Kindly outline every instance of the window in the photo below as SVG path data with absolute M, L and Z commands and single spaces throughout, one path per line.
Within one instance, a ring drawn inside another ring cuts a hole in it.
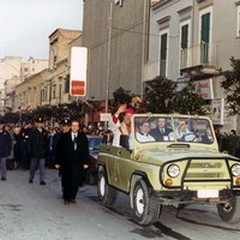
M 200 12 L 200 63 L 203 64 L 208 64 L 210 59 L 209 53 L 210 55 L 210 50 L 211 44 L 210 46 L 211 40 L 211 29 L 212 7 L 205 9 Z
M 189 26 L 187 23 L 185 26 L 184 24 L 181 28 L 181 49 L 187 49 L 188 47 L 188 40 L 189 30 Z
M 167 62 L 168 46 L 168 33 L 167 31 L 164 31 L 160 32 L 160 72 L 160 76 L 166 76 L 167 70 Z
M 201 16 L 201 43 L 207 43 L 205 44 L 209 43 L 210 26 L 210 12 L 206 13 Z
M 62 84 L 60 84 L 59 87 L 59 100 L 61 103 L 62 91 Z
M 52 87 L 52 98 L 55 99 L 56 97 L 56 87 L 55 83 Z
M 69 93 L 69 88 L 70 80 L 70 76 L 68 73 L 65 78 L 65 90 L 64 88 L 65 92 L 65 93 Z
M 179 44 L 180 52 L 180 58 L 179 67 L 180 69 L 188 67 L 190 62 L 190 23 L 190 18 L 189 20 L 181 22 L 180 25 L 180 40 Z M 179 71 L 179 75 L 181 74 Z

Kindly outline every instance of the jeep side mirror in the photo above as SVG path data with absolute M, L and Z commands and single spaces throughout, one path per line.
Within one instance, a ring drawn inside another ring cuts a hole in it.
M 120 136 L 120 146 L 122 146 L 124 148 L 129 149 L 129 139 L 128 135 L 124 135 L 122 133 Z

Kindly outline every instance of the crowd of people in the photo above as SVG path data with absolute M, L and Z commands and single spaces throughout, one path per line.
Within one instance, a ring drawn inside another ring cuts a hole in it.
M 29 170 L 29 184 L 33 184 L 36 170 L 39 169 L 39 185 L 46 185 L 45 167 L 59 169 L 59 176 L 61 176 L 62 183 L 63 199 L 65 204 L 74 203 L 78 189 L 83 183 L 85 170 L 91 165 L 90 161 L 88 141 L 87 135 L 103 135 L 103 141 L 116 146 L 120 146 L 120 135 L 124 134 L 130 136 L 130 123 L 131 115 L 134 113 L 132 109 L 127 109 L 126 105 L 121 105 L 110 121 L 110 129 L 108 132 L 93 126 L 89 128 L 83 125 L 80 125 L 78 121 L 65 119 L 61 122 L 60 127 L 46 126 L 42 117 L 37 118 L 34 123 L 30 121 L 26 121 L 22 126 L 16 126 L 4 123 L 0 118 L 0 153 L 1 175 L 1 181 L 7 181 L 7 169 L 14 169 Z M 157 136 L 162 140 L 166 134 L 171 134 L 172 130 L 166 127 L 165 119 L 159 117 L 156 128 L 151 129 L 148 121 L 141 122 L 136 137 L 142 141 L 146 141 L 157 140 Z M 226 151 L 233 156 L 240 157 L 240 139 L 235 130 L 231 130 L 230 135 L 222 135 L 217 127 L 215 132 L 220 151 Z M 184 122 L 179 122 L 179 135 L 181 130 L 186 131 Z
M 24 171 L 29 170 L 28 184 L 33 184 L 36 170 L 39 169 L 39 184 L 44 186 L 46 183 L 46 168 L 57 168 L 62 181 L 63 200 L 65 204 L 74 203 L 79 186 L 83 185 L 84 172 L 88 167 L 90 157 L 89 156 L 89 151 L 87 134 L 95 135 L 101 133 L 98 129 L 94 128 L 90 129 L 83 125 L 80 125 L 78 121 L 65 119 L 61 122 L 60 127 L 46 126 L 43 118 L 39 117 L 34 122 L 30 121 L 26 121 L 22 126 L 15 126 L 12 124 L 8 124 L 0 120 L 0 153 L 1 175 L 1 181 L 7 181 L 7 170 L 19 169 Z

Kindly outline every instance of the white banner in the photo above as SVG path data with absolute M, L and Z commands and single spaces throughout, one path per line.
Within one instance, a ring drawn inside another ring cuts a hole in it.
M 223 125 L 224 123 L 223 118 L 224 120 L 224 98 L 221 98 L 217 99 L 213 99 L 212 102 L 212 106 L 211 113 L 212 121 L 214 125 Z
M 83 47 L 72 47 L 71 52 L 71 62 L 70 81 L 70 95 L 73 96 L 85 96 L 86 94 L 86 90 L 87 70 L 87 48 Z

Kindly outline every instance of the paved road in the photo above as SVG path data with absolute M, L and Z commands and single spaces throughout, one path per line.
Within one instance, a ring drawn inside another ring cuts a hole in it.
M 52 170 L 47 170 L 47 186 L 40 186 L 38 183 L 38 177 L 37 175 L 34 184 L 28 184 L 28 172 L 18 170 L 8 172 L 8 182 L 0 182 L 0 240 L 75 240 L 79 239 L 90 240 L 119 240 L 140 240 L 144 239 L 179 240 L 240 240 L 240 223 L 231 225 L 223 222 L 219 219 L 215 207 L 205 206 L 190 206 L 180 211 L 167 207 L 163 209 L 160 221 L 153 226 L 147 227 L 143 227 L 138 225 L 132 221 L 132 215 L 129 205 L 128 198 L 123 194 L 119 194 L 119 198 L 113 208 L 106 208 L 100 205 L 97 200 L 95 186 L 86 186 L 80 189 L 78 196 L 78 204 L 66 206 L 62 204 L 60 189 L 61 191 L 60 182 L 56 171 Z

